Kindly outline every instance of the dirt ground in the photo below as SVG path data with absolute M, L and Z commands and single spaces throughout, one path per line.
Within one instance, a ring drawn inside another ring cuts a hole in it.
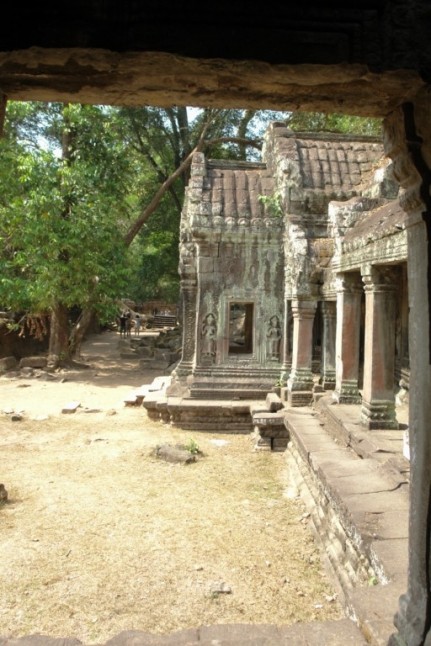
M 335 619 L 343 614 L 324 571 L 300 500 L 287 495 L 284 455 L 254 452 L 251 436 L 185 432 L 148 419 L 144 408 L 126 407 L 123 399 L 135 388 L 156 378 L 156 372 L 140 370 L 136 361 L 120 359 L 116 332 L 93 336 L 84 346 L 83 359 L 91 368 L 59 371 L 54 377 L 0 377 L 0 480 L 9 492 L 9 502 L 0 509 L 0 635 L 16 637 L 37 632 L 53 636 L 75 636 L 87 644 L 101 642 L 128 628 L 163 634 L 186 627 L 224 623 L 264 623 L 287 624 L 300 621 Z M 193 437 L 205 455 L 194 464 L 184 466 L 168 464 L 153 457 L 156 444 L 186 442 Z M 72 415 L 61 414 L 62 407 L 71 401 L 80 401 L 81 407 Z M 22 412 L 22 421 L 12 421 L 12 412 Z M 230 593 L 216 591 L 222 582 L 229 587 Z

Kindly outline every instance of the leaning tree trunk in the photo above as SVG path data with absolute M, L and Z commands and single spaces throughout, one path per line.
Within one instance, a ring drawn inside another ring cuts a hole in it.
M 52 309 L 50 327 L 50 337 L 48 355 L 48 368 L 56 368 L 70 360 L 69 341 L 69 335 L 68 310 L 63 304 L 57 303 Z
M 96 315 L 94 309 L 89 307 L 83 309 L 71 333 L 69 340 L 69 352 L 71 357 L 73 358 L 80 355 L 81 345 L 88 330 L 94 321 Z

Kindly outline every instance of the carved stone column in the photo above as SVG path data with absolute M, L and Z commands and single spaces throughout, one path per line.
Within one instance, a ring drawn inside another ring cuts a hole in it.
M 398 424 L 396 419 L 394 387 L 395 351 L 395 338 L 396 280 L 397 274 L 394 268 L 382 268 L 370 267 L 362 277 L 365 287 L 365 332 L 364 355 L 364 379 L 362 397 L 361 422 L 367 429 L 398 429 Z
M 336 356 L 335 352 L 336 330 L 336 301 L 322 301 L 321 308 L 323 323 L 322 356 L 322 385 L 325 390 L 334 390 L 336 383 Z
M 332 397 L 339 403 L 357 404 L 361 402 L 361 396 L 358 388 L 359 370 L 359 354 L 362 288 L 359 273 L 346 273 L 337 279 L 337 313 L 336 336 L 336 387 Z
M 172 376 L 172 383 L 168 390 L 168 394 L 173 395 L 183 395 L 187 390 L 187 377 L 192 374 L 193 368 L 195 363 L 196 347 L 196 327 L 197 293 L 196 248 L 195 243 L 191 241 L 188 231 L 186 230 L 181 232 L 180 256 L 179 271 L 181 279 L 180 283 L 181 291 L 181 321 L 183 329 L 183 335 L 182 356 L 180 361 Z
M 291 305 L 290 299 L 285 299 L 284 304 L 284 323 L 283 321 L 284 328 L 283 333 L 284 341 L 283 348 L 282 367 L 281 378 L 286 381 L 290 372 L 292 363 L 291 358 L 292 349 L 291 346 L 290 332 L 292 320 Z
M 182 357 L 175 371 L 175 375 L 181 379 L 191 374 L 194 365 L 196 348 L 196 304 L 197 284 L 195 280 L 185 280 L 181 280 L 182 304 L 183 338 Z
M 313 383 L 312 372 L 312 349 L 313 325 L 317 302 L 308 300 L 292 300 L 293 327 L 292 368 L 287 384 L 288 390 L 288 403 L 292 406 L 300 406 L 309 405 L 312 400 Z
M 431 100 L 428 87 L 415 103 L 402 106 L 386 119 L 384 125 L 384 140 L 386 152 L 394 160 L 394 173 L 403 188 L 400 202 L 409 215 L 408 226 L 408 271 L 410 315 L 409 330 L 410 363 L 411 367 L 409 417 L 410 445 L 410 467 L 409 562 L 406 594 L 400 598 L 399 609 L 395 617 L 395 624 L 399 632 L 391 637 L 389 644 L 393 646 L 430 646 L 431 642 L 431 437 L 430 429 L 431 411 L 431 362 L 430 358 L 431 304 L 430 300 L 431 184 Z

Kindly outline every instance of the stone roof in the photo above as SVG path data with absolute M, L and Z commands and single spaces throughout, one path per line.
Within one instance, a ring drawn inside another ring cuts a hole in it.
M 343 250 L 346 251 L 356 247 L 358 244 L 362 245 L 390 235 L 396 234 L 405 229 L 408 217 L 406 213 L 400 205 L 398 200 L 394 200 L 390 202 L 370 211 L 364 213 L 360 215 L 354 225 L 346 231 L 343 244 Z
M 359 189 L 370 181 L 374 167 L 383 154 L 382 144 L 376 142 L 347 140 L 343 137 L 335 137 L 333 134 L 331 139 L 321 140 L 310 136 L 310 138 L 296 137 L 297 158 L 300 166 L 300 173 L 302 177 L 303 187 L 309 189 L 337 192 L 341 190 L 344 193 L 354 191 Z
M 259 219 L 264 217 L 265 209 L 260 197 L 272 195 L 275 188 L 274 178 L 270 176 L 265 164 L 256 163 L 217 161 L 208 160 L 206 164 L 207 171 L 203 182 L 202 201 L 211 204 L 211 215 L 225 218 L 244 219 Z
M 272 172 L 278 176 L 279 181 L 284 181 L 295 190 L 291 204 L 294 212 L 298 210 L 302 201 L 306 211 L 316 212 L 325 210 L 327 199 L 348 199 L 362 192 L 373 180 L 373 175 L 384 155 L 382 142 L 374 137 L 328 133 L 295 133 L 281 123 L 275 122 L 268 128 L 265 140 L 264 158 Z
M 202 153 L 195 153 L 191 170 L 190 199 L 195 204 L 199 204 L 200 226 L 261 226 L 278 227 L 282 224 L 277 203 L 264 198 L 286 195 L 286 202 L 280 206 L 287 214 L 326 214 L 329 200 L 347 200 L 359 194 L 369 185 L 383 155 L 382 143 L 374 138 L 357 136 L 353 138 L 347 135 L 294 133 L 282 124 L 275 122 L 268 129 L 265 142 L 264 163 L 229 160 L 210 160 Z

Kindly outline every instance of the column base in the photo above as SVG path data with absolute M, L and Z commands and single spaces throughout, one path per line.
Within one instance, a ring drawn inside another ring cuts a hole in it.
M 311 371 L 307 369 L 296 369 L 291 375 L 287 383 L 287 401 L 290 406 L 295 407 L 306 406 L 311 405 L 313 398 L 313 392 L 314 384 Z
M 359 404 L 363 401 L 360 393 L 358 387 L 357 381 L 343 381 L 339 387 L 335 389 L 332 396 L 334 400 L 338 403 L 343 404 Z
M 326 390 L 335 390 L 336 386 L 336 378 L 335 371 L 331 371 L 327 370 L 323 375 L 321 379 L 321 384 L 325 391 Z
M 395 407 L 394 402 L 385 400 L 368 402 L 362 400 L 361 421 L 362 426 L 370 430 L 382 429 L 383 430 L 396 430 L 400 428 L 396 418 Z
M 181 360 L 180 362 L 172 374 L 173 374 L 174 377 L 178 377 L 180 379 L 184 379 L 190 375 L 192 374 L 193 368 L 193 361 L 183 361 Z
M 288 391 L 287 402 L 292 407 L 299 407 L 308 406 L 312 404 L 313 400 L 313 391 Z

